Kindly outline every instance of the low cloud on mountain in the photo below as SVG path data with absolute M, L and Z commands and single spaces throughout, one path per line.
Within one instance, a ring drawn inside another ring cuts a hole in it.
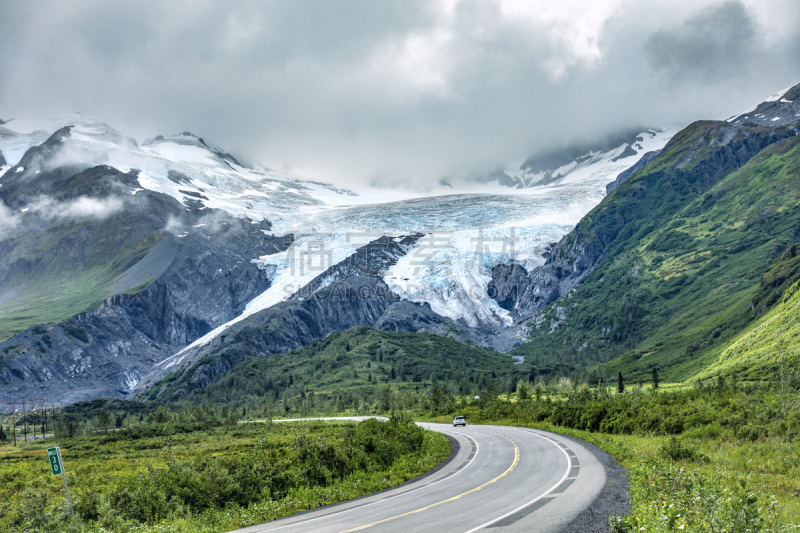
M 13 230 L 17 226 L 18 222 L 18 218 L 0 199 L 0 235 L 8 231 Z
M 25 212 L 36 213 L 40 218 L 49 219 L 85 218 L 104 219 L 121 210 L 125 205 L 125 201 L 117 197 L 95 198 L 83 196 L 64 202 L 59 202 L 49 197 L 43 196 L 25 208 Z

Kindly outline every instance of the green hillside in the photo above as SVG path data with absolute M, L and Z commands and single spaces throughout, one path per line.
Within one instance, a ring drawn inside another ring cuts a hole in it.
M 752 379 L 775 377 L 781 356 L 796 368 L 800 362 L 800 280 L 791 285 L 777 304 L 764 316 L 755 322 L 727 345 L 707 358 L 712 362 L 696 377 L 703 379 L 734 373 Z
M 102 234 L 96 230 L 100 224 L 89 220 L 58 225 L 39 235 L 17 235 L 16 240 L 31 243 L 10 268 L 20 270 L 9 283 L 2 287 L 3 292 L 0 296 L 12 296 L 0 305 L 0 342 L 31 326 L 58 323 L 72 316 L 93 309 L 108 297 L 116 279 L 143 257 L 165 234 L 160 232 L 145 236 L 134 242 L 124 217 L 102 222 L 105 228 Z M 94 235 L 103 234 L 104 239 L 84 239 L 90 231 Z M 128 292 L 136 292 L 144 287 L 137 287 Z
M 389 383 L 398 388 L 412 390 L 429 386 L 434 380 L 456 382 L 465 393 L 480 386 L 485 386 L 490 379 L 514 371 L 510 356 L 495 351 L 429 333 L 411 333 L 380 331 L 365 327 L 357 327 L 331 334 L 302 349 L 284 354 L 242 361 L 206 385 L 194 378 L 194 372 L 210 362 L 202 360 L 192 367 L 175 372 L 157 383 L 150 390 L 147 399 L 197 402 L 207 400 L 217 403 L 241 402 L 249 398 L 293 396 L 309 391 L 326 394 L 362 391 L 370 394 Z
M 647 378 L 655 367 L 665 379 L 682 381 L 702 371 L 714 361 L 720 347 L 728 345 L 751 322 L 768 311 L 779 298 L 787 279 L 775 286 L 760 284 L 770 265 L 800 237 L 800 137 L 789 137 L 769 144 L 736 171 L 726 161 L 727 154 L 714 148 L 727 133 L 723 123 L 702 122 L 692 125 L 677 136 L 655 160 L 612 193 L 580 223 L 576 231 L 585 233 L 585 240 L 607 239 L 603 257 L 572 293 L 542 311 L 529 343 L 514 351 L 541 365 L 558 359 L 579 368 L 615 359 L 603 367 L 609 373 L 623 372 L 628 379 Z M 761 135 L 756 129 L 737 146 L 754 145 L 750 137 Z M 709 170 L 713 163 L 719 170 Z

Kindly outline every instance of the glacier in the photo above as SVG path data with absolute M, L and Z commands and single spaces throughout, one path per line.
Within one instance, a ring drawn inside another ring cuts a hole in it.
M 244 166 L 227 153 L 189 132 L 146 140 L 142 145 L 102 122 L 79 114 L 43 122 L 40 130 L 25 131 L 21 123 L 0 124 L 0 148 L 10 169 L 19 162 L 26 149 L 45 141 L 54 130 L 70 125 L 69 136 L 64 138 L 59 161 L 80 162 L 88 166 L 100 164 L 136 174 L 139 186 L 126 193 L 132 195 L 146 189 L 163 193 L 183 202 L 201 202 L 205 209 L 219 209 L 254 223 L 269 220 L 271 235 L 286 235 L 291 243 L 285 252 L 251 259 L 270 277 L 271 287 L 248 303 L 243 314 L 193 342 L 184 351 L 208 342 L 236 322 L 289 298 L 328 268 L 350 257 L 357 249 L 382 236 L 424 234 L 384 276 L 384 281 L 401 299 L 428 304 L 435 313 L 471 328 L 506 329 L 519 327 L 487 292 L 493 266 L 515 262 L 529 270 L 544 263 L 546 247 L 570 231 L 606 194 L 605 186 L 646 152 L 663 148 L 676 130 L 647 130 L 640 135 L 633 151 L 628 144 L 604 152 L 594 151 L 553 171 L 546 185 L 536 184 L 538 177 L 516 170 L 504 171 L 530 186 L 513 189 L 485 184 L 464 185 L 453 193 L 418 197 L 406 193 L 350 190 L 325 183 L 300 179 L 280 172 Z M 183 239 L 195 228 L 178 228 L 173 234 Z

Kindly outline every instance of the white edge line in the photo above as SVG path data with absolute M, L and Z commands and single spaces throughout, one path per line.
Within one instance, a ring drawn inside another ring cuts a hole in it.
M 270 531 L 274 531 L 315 521 L 356 510 L 360 510 L 370 506 L 385 502 L 403 496 L 431 487 L 437 484 L 454 477 L 465 470 L 474 462 L 478 455 L 480 450 L 479 444 L 468 435 L 454 431 L 451 432 L 465 437 L 476 445 L 476 449 L 475 454 L 471 460 L 460 470 L 451 475 L 432 483 L 407 492 L 376 501 L 369 504 L 351 508 L 329 514 L 319 517 L 300 521 L 270 529 L 257 530 L 253 533 L 262 533 Z M 444 433 L 445 429 L 438 432 Z
M 572 467 L 571 459 L 565 449 L 558 445 L 554 440 L 534 432 L 505 426 L 509 429 L 520 431 L 531 434 L 551 442 L 555 446 L 564 453 L 567 458 L 568 467 L 564 475 L 558 483 L 557 483 L 546 492 L 515 509 L 505 514 L 468 531 L 465 533 L 472 533 L 476 531 L 489 526 L 529 506 L 548 495 L 562 484 L 567 478 Z

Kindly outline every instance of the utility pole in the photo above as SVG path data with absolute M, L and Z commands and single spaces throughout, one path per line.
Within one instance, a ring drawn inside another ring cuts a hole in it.
M 12 405 L 12 431 L 14 443 L 14 447 L 16 447 L 16 437 L 15 418 L 15 414 L 13 413 L 17 412 L 13 409 L 13 403 Z
M 16 407 L 14 406 L 21 404 L 23 405 L 23 412 L 24 410 L 25 402 L 11 402 L 8 404 L 12 406 L 12 432 L 14 436 L 14 446 L 16 446 L 16 432 L 15 419 Z
M 51 414 L 53 418 L 54 431 L 57 424 L 56 412 L 55 411 L 56 405 L 54 404 L 58 403 L 59 404 L 58 409 L 59 414 L 62 410 L 61 407 L 63 406 L 62 402 L 54 402 L 52 406 L 51 413 Z
M 31 399 L 30 402 L 32 403 L 33 423 L 33 433 L 34 431 L 33 439 L 36 440 L 36 421 L 35 419 L 36 415 L 35 402 L 40 401 L 42 406 L 46 398 L 40 399 Z M 42 438 L 44 438 L 44 432 L 42 432 Z M 40 419 L 43 420 L 41 413 L 40 415 Z M 42 420 L 42 426 L 45 425 Z

